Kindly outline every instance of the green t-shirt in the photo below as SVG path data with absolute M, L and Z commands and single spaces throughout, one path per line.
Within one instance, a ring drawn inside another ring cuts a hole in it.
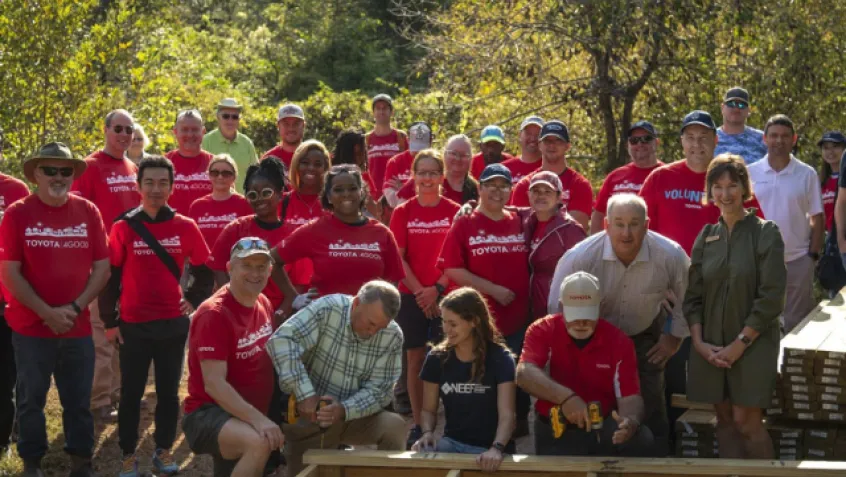
M 236 190 L 243 195 L 243 182 L 247 169 L 249 165 L 258 163 L 258 157 L 253 142 L 245 135 L 239 132 L 234 140 L 230 141 L 223 136 L 219 129 L 215 129 L 204 136 L 202 143 L 202 149 L 214 154 L 227 153 L 233 158 L 238 168 L 238 173 L 235 184 Z

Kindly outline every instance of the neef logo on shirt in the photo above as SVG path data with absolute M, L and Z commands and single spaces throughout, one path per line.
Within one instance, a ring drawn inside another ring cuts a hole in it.
M 483 394 L 488 391 L 491 387 L 475 383 L 444 383 L 441 387 L 441 391 L 446 395 L 453 393 L 458 394 Z

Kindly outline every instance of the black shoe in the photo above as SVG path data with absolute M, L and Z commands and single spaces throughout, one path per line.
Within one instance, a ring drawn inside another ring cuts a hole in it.
M 423 434 L 421 426 L 415 424 L 410 430 L 408 435 L 406 449 L 411 451 L 411 447 L 421 438 Z
M 515 439 L 530 435 L 529 434 L 529 424 L 527 418 L 523 418 L 516 421 L 515 429 L 512 434 L 512 438 Z

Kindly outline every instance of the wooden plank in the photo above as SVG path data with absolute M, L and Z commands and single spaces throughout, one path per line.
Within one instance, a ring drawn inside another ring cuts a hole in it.
M 345 467 L 343 470 L 343 477 L 444 477 L 444 470 L 436 469 L 400 468 L 370 467 L 359 467 Z M 487 477 L 491 474 L 486 474 Z
M 672 407 L 688 409 L 708 411 L 714 411 L 714 407 L 712 404 L 704 403 L 700 403 L 687 400 L 686 395 L 682 394 L 673 394 L 671 398 L 671 405 Z
M 447 473 L 446 477 L 462 477 L 462 471 L 458 469 L 452 469 Z
M 319 477 L 319 467 L 316 465 L 310 465 L 303 470 L 295 477 Z
M 774 461 L 710 459 L 574 457 L 507 455 L 500 468 L 501 475 L 513 472 L 523 473 L 542 472 L 580 472 L 583 477 L 587 472 L 606 473 L 619 473 L 625 475 L 699 475 L 706 476 L 725 475 L 784 477 L 846 476 L 846 462 L 806 461 Z M 468 474 L 479 469 L 473 455 L 435 453 L 395 452 L 364 450 L 351 452 L 332 450 L 308 450 L 304 456 L 304 463 L 344 467 L 344 476 L 353 467 L 460 470 Z M 396 477 L 409 477 L 408 473 Z
M 343 477 L 343 467 L 336 465 L 318 465 L 319 477 Z

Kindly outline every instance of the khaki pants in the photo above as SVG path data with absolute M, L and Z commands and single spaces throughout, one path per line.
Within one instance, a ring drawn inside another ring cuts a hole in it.
M 112 404 L 111 396 L 120 390 L 120 376 L 119 355 L 114 342 L 107 339 L 104 325 L 100 318 L 98 302 L 95 298 L 89 307 L 91 317 L 92 337 L 94 342 L 95 354 L 94 377 L 91 393 L 91 409 L 95 409 Z
M 377 445 L 378 450 L 404 451 L 406 444 L 407 425 L 400 415 L 385 411 L 381 411 L 376 414 L 347 422 L 335 424 L 326 430 L 323 439 L 323 449 L 335 449 L 341 444 L 354 445 Z M 295 477 L 303 468 L 303 455 L 308 449 L 321 449 L 321 433 L 317 424 L 307 423 L 299 423 L 292 425 L 283 423 L 282 428 L 286 440 L 284 451 L 287 462 L 287 477 Z

